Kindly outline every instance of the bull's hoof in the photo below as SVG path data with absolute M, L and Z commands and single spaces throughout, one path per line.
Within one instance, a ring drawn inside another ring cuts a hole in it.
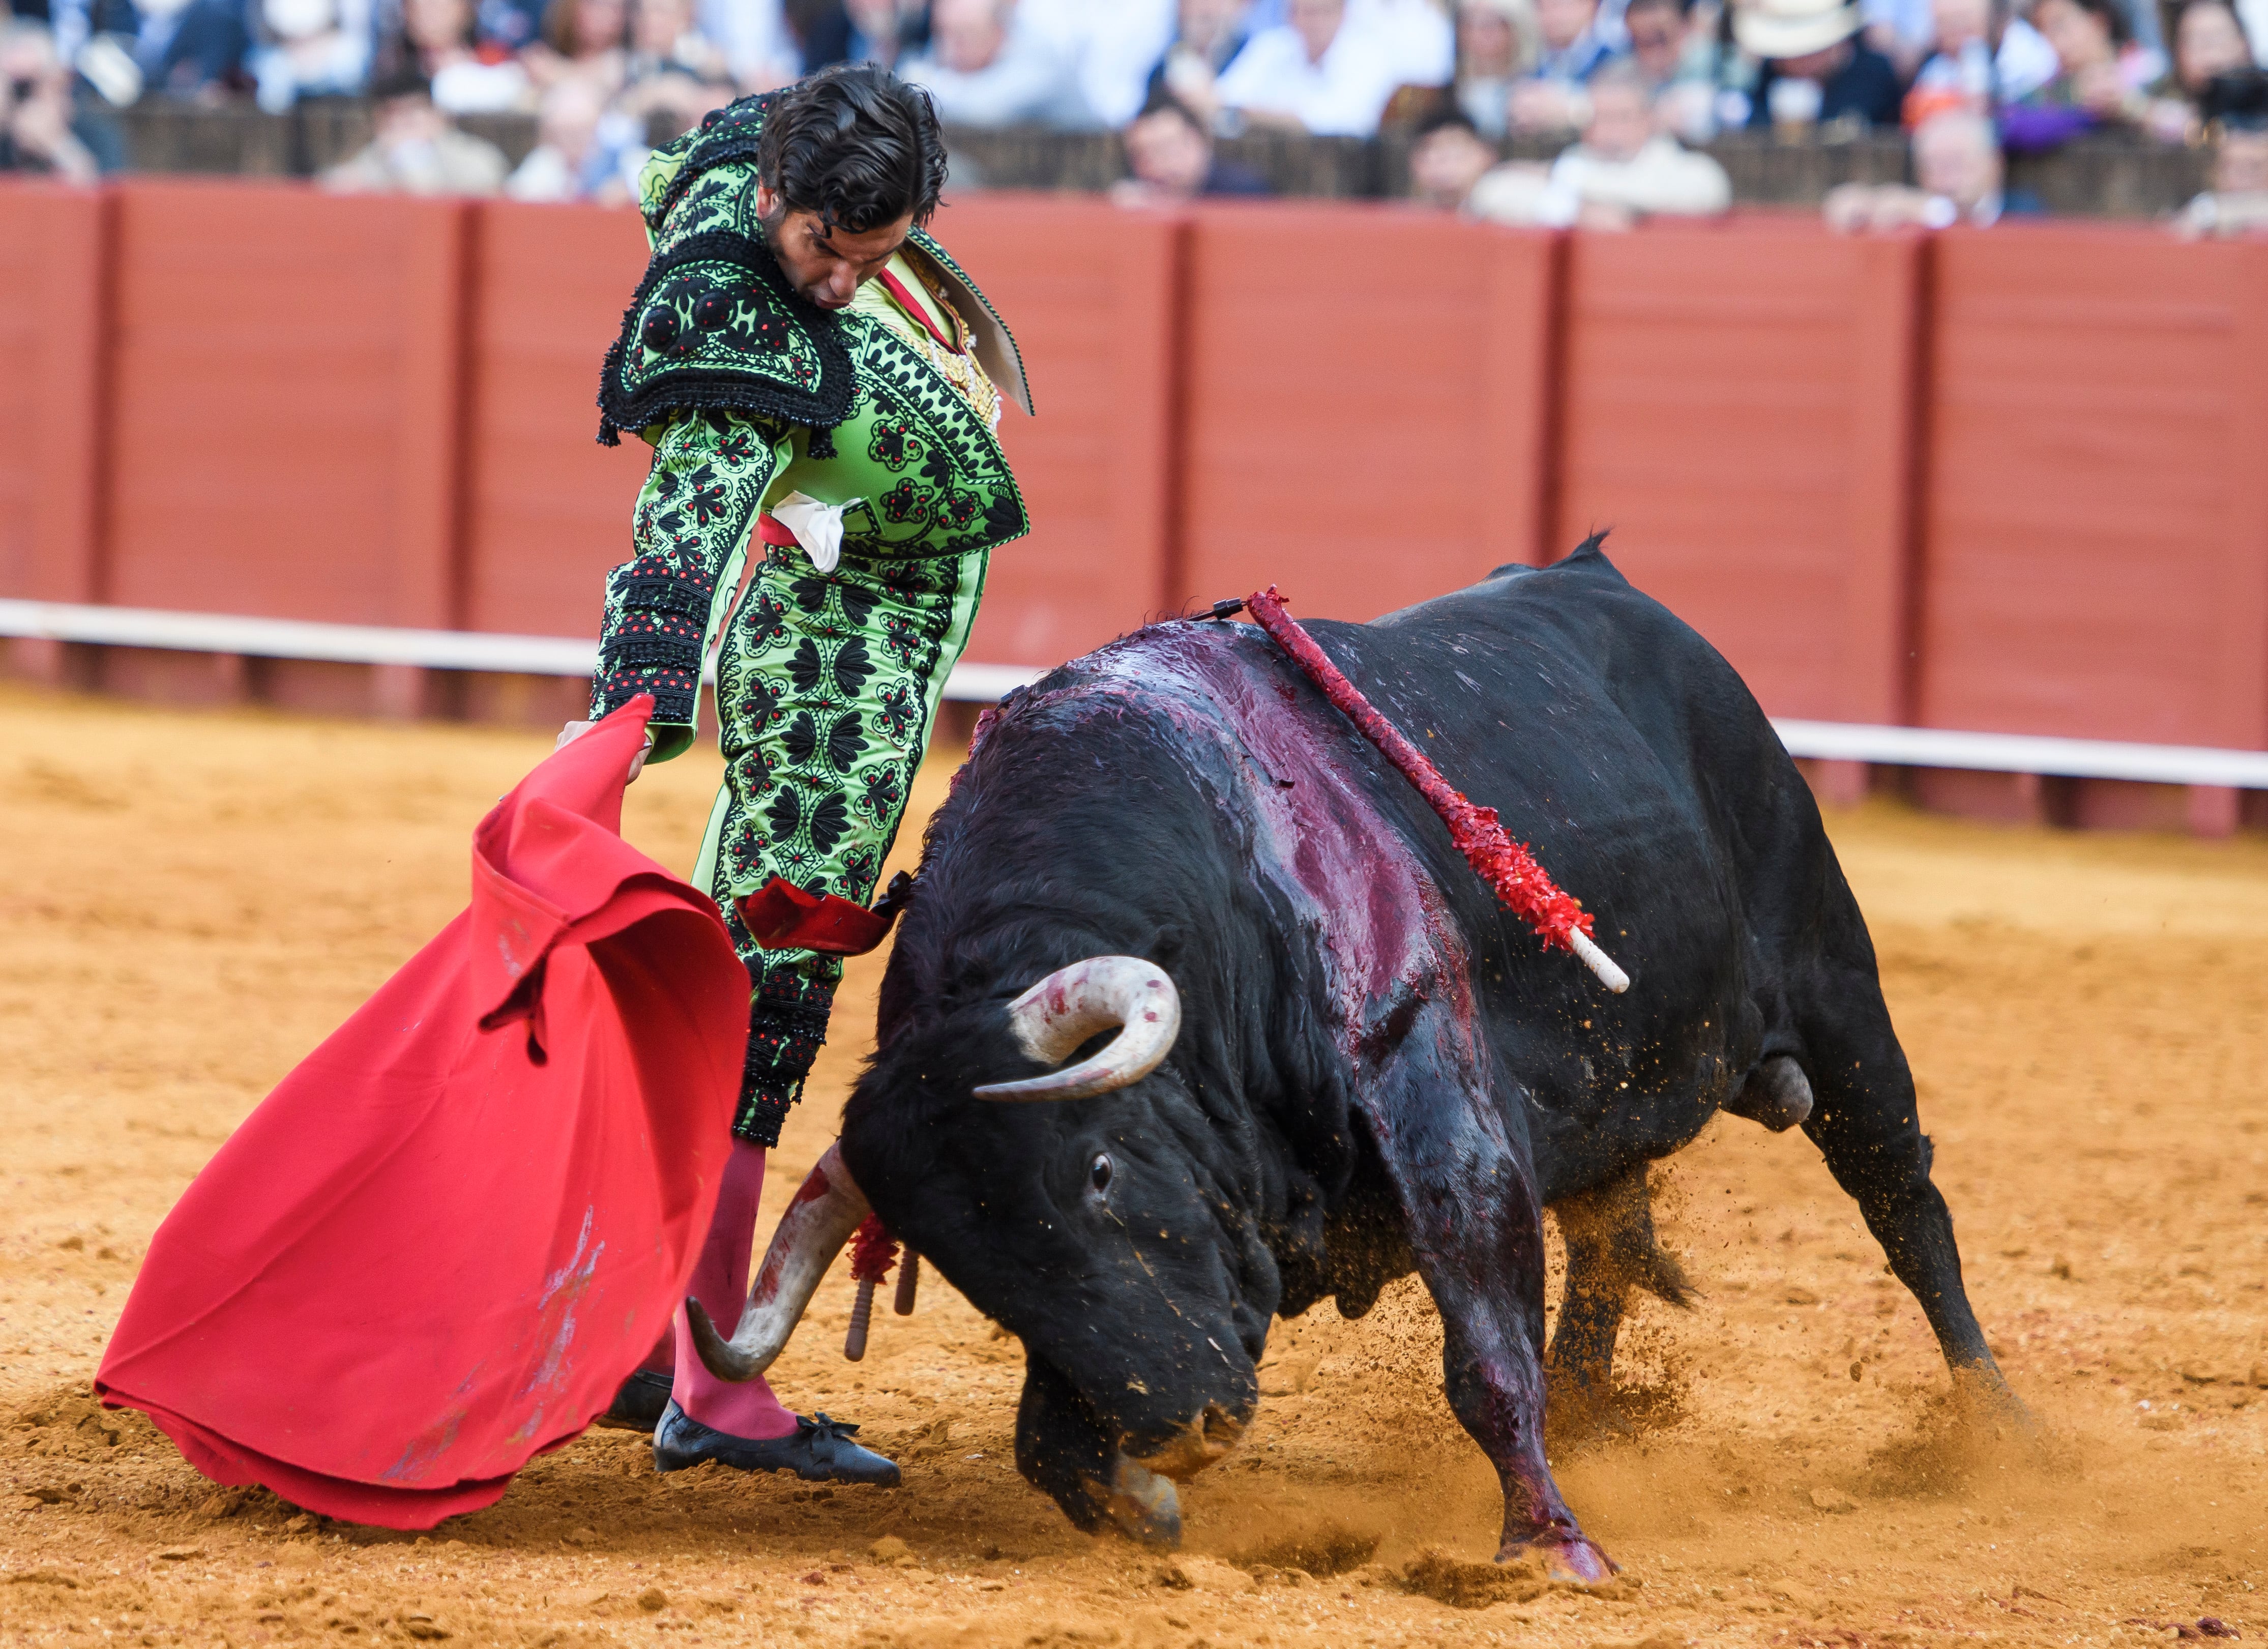
M 1111 1483 L 1100 1494 L 1107 1515 L 1119 1533 L 1144 1546 L 1157 1550 L 1178 1550 L 1182 1537 L 1177 1493 L 1174 1483 L 1120 1454 L 1113 1462 Z
M 1548 1535 L 1522 1541 L 1507 1536 L 1497 1556 L 1497 1563 L 1535 1564 L 1546 1581 L 1588 1586 L 1604 1585 L 1621 1571 L 1599 1546 L 1584 1536 Z
M 1997 1367 L 1968 1367 L 1955 1372 L 1951 1408 L 1961 1436 L 1970 1451 L 2038 1469 L 2066 1469 L 2071 1465 L 2069 1453 L 2007 1384 Z

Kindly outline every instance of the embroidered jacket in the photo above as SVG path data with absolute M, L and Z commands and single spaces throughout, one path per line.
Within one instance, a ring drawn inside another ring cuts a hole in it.
M 599 399 L 602 443 L 632 430 L 656 446 L 653 466 L 633 514 L 634 558 L 609 575 L 593 715 L 602 717 L 640 691 L 655 695 L 655 760 L 675 755 L 689 745 L 703 658 L 723 600 L 738 586 L 752 531 L 767 503 L 793 491 L 843 509 L 842 552 L 881 560 L 956 556 L 998 547 L 1029 531 L 1027 511 L 996 434 L 939 359 L 896 328 L 858 310 L 827 313 L 795 293 L 766 247 L 755 210 L 756 154 L 769 94 L 712 113 L 698 129 L 656 152 L 639 180 L 652 258 L 605 362 Z M 930 279 L 932 295 L 961 328 L 958 341 L 1001 394 L 1029 412 L 1029 393 L 1012 336 L 976 286 L 932 236 L 914 230 L 903 252 Z

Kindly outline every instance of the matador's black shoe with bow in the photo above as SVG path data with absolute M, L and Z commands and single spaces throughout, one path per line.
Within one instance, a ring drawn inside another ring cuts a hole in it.
M 901 1471 L 895 1462 L 851 1441 L 858 1425 L 835 1421 L 822 1412 L 808 1417 L 799 1416 L 797 1432 L 776 1439 L 749 1439 L 726 1434 L 694 1420 L 672 1400 L 653 1432 L 656 1469 L 664 1473 L 696 1466 L 712 1460 L 739 1469 L 755 1471 L 791 1470 L 805 1481 L 851 1483 L 894 1488 L 901 1483 Z

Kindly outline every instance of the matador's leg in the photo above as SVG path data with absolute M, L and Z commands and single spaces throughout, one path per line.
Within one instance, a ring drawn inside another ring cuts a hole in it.
M 778 874 L 805 888 L 868 902 L 900 825 L 946 677 L 964 645 L 983 580 L 984 556 L 884 563 L 846 556 L 832 575 L 820 576 L 797 551 L 784 551 L 758 570 L 720 649 L 718 702 L 727 770 L 696 875 L 707 879 L 751 977 L 750 1037 L 735 1132 L 737 1153 L 770 1148 L 809 1077 L 843 971 L 840 960 L 804 951 L 766 952 L 755 945 L 732 902 Z M 733 1463 L 770 1463 L 768 1452 L 731 1447 L 736 1439 L 780 1439 L 771 1451 L 803 1446 L 797 1429 L 812 1427 L 779 1405 L 765 1381 L 719 1382 L 682 1342 L 677 1348 L 673 1402 L 708 1435 L 688 1440 L 682 1421 L 666 1416 L 657 1437 L 657 1460 L 683 1465 L 714 1455 Z M 755 1226 L 754 1196 L 740 1203 L 723 1204 L 708 1245 L 743 1283 Z M 724 1301 L 703 1301 L 722 1327 L 739 1317 L 738 1284 Z M 844 1457 L 856 1446 L 832 1437 L 819 1440 Z

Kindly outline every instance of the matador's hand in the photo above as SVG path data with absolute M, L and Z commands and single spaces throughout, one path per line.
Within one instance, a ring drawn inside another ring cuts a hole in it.
M 555 743 L 555 750 L 561 749 L 589 732 L 598 724 L 592 721 L 583 720 L 566 723 Z M 633 756 L 629 768 L 626 782 L 634 782 L 639 776 L 655 741 L 653 735 L 649 729 L 640 748 Z

